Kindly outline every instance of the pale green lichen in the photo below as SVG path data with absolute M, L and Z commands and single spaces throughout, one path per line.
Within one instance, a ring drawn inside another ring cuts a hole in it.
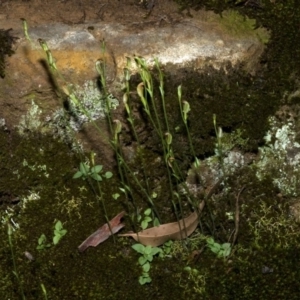
M 49 174 L 47 170 L 47 166 L 44 164 L 45 165 L 40 165 L 36 163 L 34 164 L 29 164 L 25 158 L 23 161 L 23 165 L 24 167 L 28 167 L 30 170 L 34 171 L 37 177 L 41 177 L 42 175 L 46 177 L 47 179 L 49 176 Z M 44 152 L 42 151 L 44 150 L 40 149 L 39 148 L 40 152 Z
M 93 81 L 86 81 L 82 86 L 76 85 L 72 87 L 73 92 L 80 103 L 80 105 L 70 101 L 69 111 L 70 115 L 70 126 L 76 131 L 80 129 L 84 123 L 101 118 L 104 118 L 107 113 L 107 107 L 110 110 L 116 109 L 120 102 L 110 94 L 106 97 L 100 92 L 98 88 Z
M 239 129 L 231 133 L 224 133 L 220 128 L 219 144 L 217 141 L 215 148 L 215 155 L 201 161 L 199 167 L 192 166 L 188 173 L 188 182 L 194 182 L 193 177 L 197 176 L 200 180 L 204 186 L 210 186 L 216 184 L 217 181 L 221 179 L 229 176 L 233 174 L 248 163 L 243 154 L 239 149 L 242 149 L 246 147 L 249 139 L 243 137 L 243 131 Z
M 93 81 L 86 81 L 82 86 L 76 85 L 72 87 L 73 92 L 80 104 L 76 104 L 69 99 L 67 109 L 63 108 L 58 109 L 51 115 L 49 115 L 42 121 L 42 111 L 36 103 L 31 99 L 31 106 L 27 113 L 21 117 L 20 123 L 16 126 L 19 133 L 23 135 L 30 132 L 35 132 L 50 133 L 55 136 L 60 138 L 64 141 L 71 144 L 74 142 L 74 135 L 71 131 L 77 131 L 81 129 L 84 123 L 85 123 L 99 119 L 104 118 L 108 110 L 113 110 L 119 105 L 119 101 L 110 94 L 106 97 L 102 94 Z
M 255 169 L 257 178 L 260 180 L 271 178 L 274 185 L 283 195 L 296 197 L 300 195 L 300 171 L 299 167 L 300 161 L 300 145 L 296 140 L 296 136 L 295 125 L 292 121 L 282 124 L 274 117 L 270 117 L 269 121 L 270 125 L 270 129 L 265 136 L 265 145 L 259 148 L 259 157 L 253 165 Z M 236 149 L 237 141 L 245 146 L 248 141 L 241 139 L 240 133 L 235 139 L 236 134 L 222 134 L 221 143 L 216 145 L 216 154 L 202 161 L 198 169 L 193 168 L 189 171 L 188 182 L 193 182 L 193 177 L 198 176 L 204 185 L 213 185 L 219 180 L 234 174 L 237 170 L 247 165 L 248 162 L 244 154 Z
M 107 113 L 107 110 L 113 110 L 119 105 L 119 101 L 110 94 L 105 98 L 93 81 L 86 81 L 83 86 L 75 85 L 71 89 L 79 103 L 75 103 L 69 98 L 67 109 L 61 108 L 56 111 L 52 116 L 48 116 L 47 119 L 52 134 L 59 137 L 65 142 L 71 145 L 73 150 L 78 152 L 82 147 L 78 142 L 74 143 L 74 131 L 79 131 L 85 123 L 99 119 L 104 118 Z
M 300 171 L 299 167 L 300 159 L 300 145 L 296 140 L 295 124 L 291 121 L 290 121 L 283 125 L 278 122 L 274 117 L 269 118 L 270 128 L 265 137 L 266 145 L 259 149 L 260 154 L 260 158 L 255 165 L 257 169 L 256 175 L 260 180 L 270 176 L 274 184 L 280 191 L 283 195 L 290 196 L 299 196 Z
M 40 199 L 39 193 L 38 192 L 30 191 L 30 193 L 26 196 L 20 197 L 21 200 L 19 205 L 11 207 L 12 206 L 7 206 L 7 208 L 1 212 L 0 213 L 0 218 L 2 226 L 7 226 L 8 222 L 9 223 L 13 225 L 12 227 L 14 231 L 20 228 L 19 220 L 20 214 L 20 207 L 23 213 L 26 208 L 26 206 L 28 202 L 32 201 L 36 201 Z
M 0 128 L 6 128 L 6 122 L 4 118 L 0 118 Z
M 23 135 L 27 133 L 28 132 L 35 132 L 40 130 L 42 126 L 43 122 L 42 124 L 41 117 L 42 111 L 34 101 L 33 99 L 31 102 L 31 106 L 27 113 L 21 117 L 21 119 L 19 123 L 16 127 L 18 131 L 19 134 Z

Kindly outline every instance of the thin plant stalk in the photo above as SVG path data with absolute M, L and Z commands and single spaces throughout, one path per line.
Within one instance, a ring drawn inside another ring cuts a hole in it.
M 20 291 L 21 293 L 22 299 L 24 300 L 26 299 L 23 288 L 22 283 L 19 276 L 16 265 L 15 257 L 13 248 L 12 237 L 12 227 L 8 222 L 8 231 L 7 229 L 9 243 L 11 251 L 12 258 L 13 264 L 13 273 L 15 276 L 18 282 Z
M 181 85 L 179 85 L 177 91 L 179 106 L 182 119 L 183 123 L 184 123 L 187 134 L 190 147 L 192 154 L 194 158 L 194 162 L 193 164 L 196 169 L 200 167 L 200 163 L 195 153 L 194 147 L 191 136 L 188 124 L 188 113 L 191 111 L 189 103 L 186 101 L 182 101 L 182 89 Z M 185 186 L 185 191 L 189 193 L 190 194 L 188 189 L 186 185 Z M 196 203 L 190 203 L 194 206 L 195 210 L 197 207 L 198 206 L 194 204 Z
M 119 160 L 120 157 L 124 157 L 122 151 L 119 140 L 119 136 L 122 130 L 122 126 L 120 121 L 118 120 L 114 120 L 115 126 L 114 132 L 113 139 L 112 143 L 114 144 L 114 150 L 117 157 L 118 162 L 119 174 L 121 178 L 121 182 L 123 187 L 123 191 L 125 194 L 127 205 L 128 211 L 130 214 L 130 209 L 128 192 L 131 194 L 132 202 L 135 212 L 135 216 L 138 216 L 138 209 L 136 203 L 135 198 L 130 188 L 127 183 L 128 182 L 129 182 L 127 174 L 127 172 L 123 172 L 122 164 L 123 164 L 124 159 L 123 160 Z M 134 221 L 132 222 L 135 232 L 137 232 Z M 125 177 L 126 179 L 126 184 L 125 181 Z
M 194 157 L 194 161 L 197 162 L 198 162 L 195 152 L 190 133 L 189 128 L 187 123 L 188 115 L 189 111 L 190 113 L 190 106 L 188 102 L 186 101 L 182 101 L 182 88 L 180 84 L 177 91 L 178 97 L 179 105 L 182 119 L 184 123 L 188 137 L 190 148 Z
M 125 168 L 131 175 L 134 180 L 139 187 L 140 189 L 146 197 L 148 204 L 150 205 L 158 219 L 161 224 L 161 220 L 158 212 L 152 200 L 150 195 L 149 195 L 144 187 L 138 179 L 134 173 L 131 169 L 127 164 L 124 159 L 123 156 L 119 155 L 118 159 L 121 161 Z
M 121 131 L 121 123 L 117 121 L 115 122 L 116 126 L 114 131 L 113 126 L 113 122 L 110 111 L 111 109 L 110 104 L 108 100 L 108 92 L 106 80 L 106 65 L 105 60 L 97 60 L 96 65 L 96 69 L 100 77 L 100 81 L 104 92 L 106 107 L 106 115 L 109 126 L 110 132 L 113 137 L 110 143 L 116 155 L 117 159 L 118 171 L 121 178 L 121 182 L 123 186 L 123 191 L 124 191 L 127 203 L 128 203 L 128 181 L 127 177 L 126 172 L 123 172 L 122 164 L 124 160 L 118 159 L 123 156 L 119 142 L 119 135 Z M 105 42 L 102 42 L 102 50 L 103 58 L 106 50 Z M 137 210 L 134 200 L 133 202 L 134 207 L 137 212 Z M 100 132 L 100 129 L 97 130 Z
M 140 97 L 144 106 L 144 108 L 152 123 L 161 140 L 162 144 L 166 167 L 167 169 L 169 186 L 171 194 L 171 201 L 175 210 L 175 214 L 177 218 L 177 221 L 179 221 L 178 216 L 176 209 L 176 205 L 174 205 L 174 197 L 172 181 L 171 176 L 171 170 L 173 175 L 176 179 L 177 185 L 178 185 L 181 178 L 178 166 L 176 161 L 174 155 L 172 148 L 172 136 L 169 130 L 168 118 L 167 115 L 165 102 L 164 85 L 163 74 L 159 66 L 159 63 L 157 59 L 155 59 L 155 64 L 159 72 L 159 88 L 162 102 L 164 119 L 167 131 L 163 136 L 161 123 L 159 119 L 155 103 L 154 104 L 153 84 L 152 77 L 149 70 L 145 64 L 140 58 L 136 58 L 136 62 L 141 68 L 140 74 L 143 81 L 142 87 L 147 86 L 146 90 L 150 96 L 151 101 L 157 125 L 155 125 L 152 117 L 147 103 L 144 95 L 141 90 L 138 89 L 138 94 Z M 180 205 L 181 216 L 183 215 L 181 199 L 180 195 L 176 192 Z
M 161 96 L 163 111 L 166 128 L 167 132 L 170 132 L 169 127 L 169 125 L 166 111 L 165 100 L 164 82 L 164 79 L 163 74 L 160 67 L 158 59 L 156 57 L 155 61 L 155 65 L 158 70 L 159 74 L 159 88 Z
M 43 283 L 41 283 L 41 287 L 45 300 L 48 300 L 47 291 Z
M 155 65 L 159 73 L 159 88 L 161 96 L 164 118 L 167 130 L 169 133 L 169 127 L 167 114 L 166 109 L 165 100 L 164 83 L 164 79 L 163 74 L 158 60 L 156 57 L 155 61 Z M 191 139 L 187 124 L 187 114 L 189 111 L 189 109 L 184 110 L 182 109 L 181 100 L 181 85 L 178 89 L 178 96 L 180 96 L 179 104 L 180 105 L 180 109 L 183 119 L 185 125 L 188 133 L 188 137 L 190 145 L 195 161 L 198 161 L 196 157 L 193 145 Z M 175 159 L 174 161 L 174 166 L 171 168 L 175 177 L 177 182 L 180 181 L 184 181 L 180 170 L 176 161 Z M 172 149 L 170 145 L 169 145 L 167 149 L 167 156 L 172 155 L 170 156 L 174 157 Z M 186 193 L 187 191 L 189 195 L 190 194 L 186 186 Z M 180 199 L 180 195 L 178 194 L 179 199 Z M 180 203 L 180 207 L 182 207 L 181 205 Z M 194 207 L 194 202 L 193 205 Z M 179 94 L 180 91 L 180 95 Z
M 139 84 L 141 88 L 139 92 L 139 85 L 138 88 L 138 94 L 140 97 L 144 106 L 144 108 L 154 127 L 162 142 L 163 144 L 163 133 L 157 111 L 154 101 L 153 84 L 152 77 L 148 68 L 143 60 L 137 57 L 135 57 L 136 64 L 137 64 L 140 69 L 139 73 L 143 82 L 143 85 Z M 146 96 L 147 92 L 149 94 L 153 109 L 156 122 L 153 120 L 148 104 L 146 100 Z
M 129 69 L 125 67 L 124 71 L 124 75 L 126 84 L 126 91 L 123 96 L 123 103 L 125 107 L 128 117 L 127 119 L 130 124 L 136 141 L 138 146 L 138 149 L 142 149 L 141 144 L 136 131 L 134 123 L 134 119 L 131 108 L 129 104 L 129 99 L 130 91 L 129 82 L 130 78 Z M 147 190 L 147 191 L 150 195 L 150 190 L 149 186 L 148 177 L 146 173 L 146 166 L 144 158 L 144 157 L 141 153 L 142 166 L 144 179 L 146 184 Z
M 225 178 L 225 174 L 224 159 L 224 153 L 223 149 L 222 140 L 223 132 L 221 127 L 217 127 L 216 115 L 214 113 L 213 118 L 213 122 L 216 135 L 217 139 L 216 151 L 215 151 L 220 163 L 221 169 L 223 174 L 222 175 L 223 178 Z
M 105 204 L 102 190 L 99 181 L 97 181 L 97 185 L 98 191 L 97 195 L 96 192 L 98 203 L 100 200 L 104 214 L 104 216 L 108 225 L 110 231 L 113 237 L 114 243 L 115 241 L 115 237 L 113 233 L 112 228 L 111 228 L 108 216 Z M 91 164 L 93 168 L 95 165 L 94 159 L 95 153 L 92 152 L 91 155 Z

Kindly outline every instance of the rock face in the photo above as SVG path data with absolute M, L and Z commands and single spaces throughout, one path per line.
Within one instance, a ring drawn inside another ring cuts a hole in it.
M 0 97 L 7 100 L 1 102 L 2 117 L 13 121 L 10 115 L 12 107 L 18 111 L 22 111 L 33 97 L 52 98 L 50 91 L 53 87 L 46 64 L 45 55 L 37 41 L 40 37 L 46 41 L 56 62 L 58 68 L 66 81 L 70 83 L 79 83 L 96 78 L 95 63 L 98 58 L 105 58 L 107 65 L 107 78 L 112 88 L 118 86 L 122 79 L 123 69 L 126 64 L 126 57 L 141 56 L 150 64 L 155 57 L 164 65 L 171 65 L 177 67 L 190 67 L 194 69 L 200 69 L 203 65 L 211 64 L 217 69 L 225 62 L 230 61 L 233 65 L 240 61 L 245 62 L 246 69 L 250 72 L 254 72 L 256 63 L 263 49 L 264 32 L 260 30 L 252 30 L 252 21 L 241 18 L 232 22 L 232 13 L 224 14 L 222 18 L 212 13 L 202 12 L 201 17 L 173 21 L 164 16 L 155 23 L 148 23 L 144 21 L 131 23 L 127 25 L 122 24 L 101 22 L 85 25 L 48 24 L 29 28 L 29 33 L 32 43 L 25 39 L 21 27 L 12 30 L 12 34 L 19 38 L 16 44 L 16 54 L 9 58 L 5 79 L 0 81 Z M 105 41 L 105 49 L 103 49 L 103 41 Z

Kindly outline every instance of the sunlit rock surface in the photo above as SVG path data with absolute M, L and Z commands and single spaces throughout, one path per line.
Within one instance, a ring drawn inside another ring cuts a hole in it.
M 119 83 L 122 81 L 123 69 L 126 65 L 127 57 L 142 56 L 150 65 L 156 57 L 160 62 L 173 70 L 177 68 L 188 67 L 194 69 L 199 69 L 208 63 L 218 69 L 226 62 L 230 61 L 234 65 L 242 60 L 248 72 L 255 72 L 256 65 L 264 47 L 263 42 L 267 34 L 263 29 L 252 30 L 255 21 L 236 16 L 232 17 L 232 12 L 223 14 L 223 18 L 210 12 L 203 12 L 202 18 L 185 18 L 180 21 L 173 22 L 167 19 L 162 19 L 149 24 L 145 21 L 133 22 L 127 25 L 100 22 L 95 24 L 68 25 L 64 24 L 50 24 L 33 27 L 29 26 L 29 34 L 31 42 L 25 39 L 21 21 L 17 28 L 13 28 L 12 34 L 19 38 L 16 44 L 16 53 L 8 59 L 8 65 L 6 69 L 6 78 L 0 82 L 0 98 L 4 93 L 8 101 L 18 100 L 17 110 L 21 109 L 24 100 L 27 105 L 32 98 L 32 94 L 45 97 L 49 100 L 53 96 L 49 95 L 49 90 L 53 90 L 53 81 L 51 82 L 46 62 L 46 57 L 37 39 L 42 39 L 47 42 L 58 68 L 64 79 L 58 78 L 58 85 L 69 83 L 79 84 L 97 77 L 95 66 L 97 59 L 104 58 L 107 64 L 107 80 L 112 90 L 120 87 Z M 8 115 L 4 112 L 4 118 Z M 105 40 L 105 50 L 103 45 Z

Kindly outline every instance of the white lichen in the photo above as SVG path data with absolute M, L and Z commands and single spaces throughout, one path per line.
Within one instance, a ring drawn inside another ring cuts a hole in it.
M 42 126 L 41 115 L 42 111 L 34 101 L 33 99 L 31 102 L 31 106 L 30 108 L 25 115 L 21 116 L 21 119 L 19 123 L 16 127 L 18 131 L 19 134 L 23 135 L 27 133 L 28 132 L 35 132 L 39 130 Z
M 86 81 L 82 86 L 76 85 L 71 88 L 78 102 L 77 104 L 69 98 L 67 109 L 61 108 L 56 111 L 52 116 L 49 116 L 45 119 L 50 123 L 56 134 L 62 137 L 66 140 L 69 140 L 71 135 L 71 130 L 75 131 L 79 131 L 85 123 L 99 119 L 104 118 L 108 110 L 113 110 L 119 105 L 119 101 L 110 94 L 105 98 L 103 94 L 99 90 L 94 82 L 90 81 Z
M 191 192 L 195 195 L 200 186 L 195 185 L 190 183 L 196 181 L 200 181 L 202 186 L 214 186 L 218 181 L 228 177 L 232 175 L 238 170 L 248 164 L 248 159 L 246 159 L 243 153 L 238 148 L 243 148 L 248 144 L 248 139 L 243 137 L 243 131 L 239 129 L 231 133 L 224 133 L 220 128 L 219 135 L 219 139 L 215 146 L 215 155 L 212 156 L 204 160 L 200 161 L 200 166 L 196 168 L 194 164 L 188 173 L 187 184 Z
M 42 111 L 36 103 L 32 100 L 30 108 L 26 114 L 21 117 L 20 123 L 16 126 L 20 134 L 24 134 L 34 132 L 51 133 L 54 137 L 58 137 L 68 144 L 71 144 L 75 151 L 82 147 L 74 141 L 74 131 L 79 131 L 85 123 L 99 119 L 104 118 L 108 111 L 115 109 L 119 105 L 119 101 L 111 94 L 104 96 L 100 91 L 96 84 L 92 81 L 86 81 L 82 86 L 76 85 L 70 87 L 70 88 L 78 101 L 78 103 L 74 103 L 71 99 L 68 99 L 67 108 L 58 108 L 53 114 L 49 115 L 42 119 Z
M 80 104 L 75 103 L 71 101 L 69 102 L 70 124 L 71 128 L 76 131 L 80 130 L 83 124 L 92 120 L 96 120 L 102 118 L 104 118 L 108 110 L 116 109 L 120 102 L 110 94 L 106 97 L 101 93 L 96 85 L 91 81 L 86 81 L 82 87 L 76 84 L 73 88 L 73 91 Z
M 0 128 L 4 128 L 5 130 L 6 126 L 6 122 L 4 118 L 0 118 Z
M 296 140 L 295 124 L 291 121 L 285 124 L 281 124 L 273 117 L 269 118 L 270 130 L 267 132 L 265 137 L 266 145 L 260 148 L 259 147 L 260 157 L 255 166 L 257 170 L 256 173 L 257 177 L 261 180 L 267 177 L 271 177 L 274 185 L 278 188 L 283 195 L 292 196 L 299 196 L 300 192 L 299 188 L 300 186 L 300 171 L 299 167 L 300 159 L 300 145 Z

